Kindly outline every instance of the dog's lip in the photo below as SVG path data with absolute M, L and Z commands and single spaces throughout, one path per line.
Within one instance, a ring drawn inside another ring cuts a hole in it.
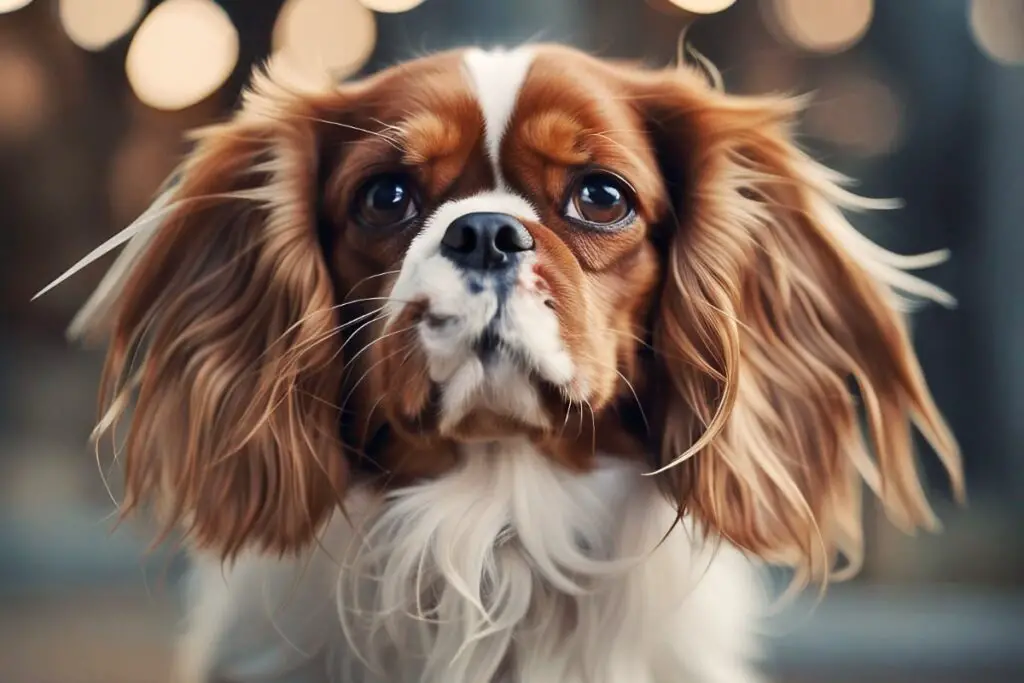
M 436 329 L 445 327 L 459 319 L 459 315 L 442 313 L 427 310 L 422 316 L 422 320 L 428 328 Z
M 506 320 L 500 307 L 479 331 L 474 332 L 465 328 L 470 322 L 465 315 L 448 307 L 431 308 L 428 303 L 418 314 L 418 323 L 425 338 L 456 336 L 462 338 L 460 345 L 463 353 L 468 352 L 467 362 L 471 357 L 482 363 L 489 375 L 499 362 L 510 363 L 536 385 L 544 385 L 565 392 L 572 382 L 549 378 L 544 370 L 543 364 L 538 364 L 527 348 L 521 347 L 514 334 L 508 336 L 503 331 Z M 446 380 L 434 379 L 433 381 L 443 386 Z
M 489 328 L 480 337 L 474 346 L 477 357 L 484 363 L 486 367 L 501 361 L 510 363 L 532 383 L 536 385 L 544 384 L 557 386 L 544 376 L 542 368 L 532 361 L 529 355 L 525 350 L 510 343 L 496 331 Z
M 538 368 L 532 363 L 524 349 L 520 349 L 499 331 L 497 317 L 479 335 L 472 343 L 471 349 L 475 354 L 486 366 L 501 359 L 511 363 L 523 373 L 534 379 L 539 379 Z

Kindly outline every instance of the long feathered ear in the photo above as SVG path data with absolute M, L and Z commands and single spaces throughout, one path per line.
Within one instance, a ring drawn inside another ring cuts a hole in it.
M 77 320 L 77 331 L 94 331 L 109 324 L 111 340 L 101 388 L 102 411 L 96 435 L 113 434 L 122 416 L 130 422 L 123 447 L 126 492 L 124 512 L 150 501 L 168 530 L 182 523 L 195 544 L 230 557 L 247 545 L 274 552 L 290 552 L 307 544 L 338 501 L 348 475 L 338 431 L 339 347 L 332 334 L 335 324 L 333 283 L 317 235 L 318 138 L 315 120 L 323 114 L 306 98 L 288 93 L 259 77 L 240 114 L 229 122 L 199 132 L 194 150 L 153 210 L 126 236 L 134 239 Z
M 708 87 L 695 74 L 681 70 L 644 78 L 637 101 L 650 128 L 677 211 L 666 237 L 665 278 L 653 340 L 668 381 L 660 473 L 680 502 L 712 531 L 771 562 L 796 567 L 798 581 L 852 575 L 860 566 L 863 545 L 861 511 L 862 480 L 878 495 L 891 519 L 905 530 L 938 526 L 917 474 L 911 436 L 915 425 L 933 446 L 948 471 L 957 496 L 963 495 L 959 449 L 930 397 L 901 313 L 913 299 L 952 303 L 946 293 L 907 272 L 942 262 L 943 252 L 906 258 L 886 251 L 855 231 L 841 210 L 879 208 L 884 204 L 859 198 L 841 188 L 841 177 L 811 160 L 793 144 L 790 133 L 800 102 L 778 98 L 735 98 Z M 858 407 L 862 406 L 868 429 L 862 430 Z M 839 556 L 845 558 L 845 570 L 838 572 Z

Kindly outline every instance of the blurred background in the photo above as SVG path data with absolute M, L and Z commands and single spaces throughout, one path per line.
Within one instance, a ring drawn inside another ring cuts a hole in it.
M 157 683 L 166 679 L 183 561 L 165 549 L 146 553 L 150 530 L 126 524 L 111 534 L 113 505 L 99 469 L 109 470 L 108 453 L 98 460 L 88 446 L 101 354 L 67 346 L 62 329 L 104 272 L 94 267 L 32 304 L 33 293 L 142 211 L 183 152 L 182 132 L 222 117 L 233 107 L 252 66 L 276 51 L 299 73 L 327 69 L 340 78 L 358 76 L 422 53 L 463 44 L 494 45 L 541 39 L 569 42 L 603 56 L 637 58 L 659 66 L 674 61 L 680 31 L 722 70 L 727 87 L 741 93 L 815 92 L 801 130 L 801 141 L 827 163 L 859 179 L 862 194 L 904 198 L 904 210 L 859 218 L 858 227 L 893 250 L 911 252 L 949 247 L 954 257 L 929 275 L 960 299 L 956 310 L 926 309 L 914 318 L 914 333 L 926 374 L 964 449 L 971 502 L 966 510 L 954 508 L 928 452 L 923 453 L 946 530 L 941 536 L 905 538 L 869 511 L 867 568 L 855 582 L 832 587 L 822 605 L 797 604 L 772 641 L 768 667 L 778 681 L 1024 682 L 1024 299 L 1024 0 L 292 0 L 0 0 L 0 683 Z

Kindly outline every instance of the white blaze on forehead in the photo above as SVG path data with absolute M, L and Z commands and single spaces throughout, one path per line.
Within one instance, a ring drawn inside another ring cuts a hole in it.
M 499 155 L 501 141 L 513 112 L 519 92 L 525 80 L 534 56 L 533 51 L 527 48 L 519 48 L 511 51 L 485 51 L 478 49 L 471 49 L 466 52 L 463 59 L 484 119 L 486 150 L 494 172 L 497 188 L 505 187 L 501 176 Z

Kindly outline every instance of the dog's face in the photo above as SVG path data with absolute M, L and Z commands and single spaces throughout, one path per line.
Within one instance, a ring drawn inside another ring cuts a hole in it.
M 911 526 L 932 521 L 910 456 L 910 420 L 916 420 L 960 483 L 955 445 L 931 402 L 895 305 L 898 294 L 939 298 L 941 293 L 900 270 L 918 263 L 883 251 L 856 234 L 836 207 L 857 202 L 789 142 L 792 102 L 727 96 L 691 70 L 647 71 L 551 46 L 492 53 L 474 50 L 445 53 L 398 66 L 364 81 L 315 93 L 291 93 L 269 76 L 259 76 L 239 115 L 205 132 L 181 172 L 167 215 L 127 277 L 117 309 L 105 391 L 108 427 L 138 391 L 126 448 L 129 505 L 157 492 L 169 521 L 188 520 L 197 541 L 231 555 L 247 544 L 285 551 L 306 545 L 356 476 L 389 486 L 441 475 L 470 450 L 463 445 L 520 438 L 568 468 L 586 470 L 597 452 L 651 459 L 671 496 L 717 533 L 762 556 L 824 574 L 840 551 L 856 560 L 860 546 L 858 481 L 864 477 L 898 520 Z M 875 459 L 868 457 L 848 385 L 854 378 L 867 412 Z
M 334 243 L 331 256 L 342 304 L 368 299 L 357 311 L 366 318 L 364 339 L 351 345 L 366 349 L 365 381 L 352 389 L 360 395 L 354 406 L 378 405 L 362 420 L 363 428 L 396 430 L 383 463 L 395 474 L 437 475 L 449 464 L 454 444 L 526 436 L 569 466 L 585 467 L 592 452 L 593 430 L 626 432 L 604 411 L 636 382 L 638 352 L 661 268 L 653 234 L 670 204 L 644 124 L 626 100 L 629 92 L 601 79 L 601 66 L 564 51 L 522 50 L 498 55 L 476 51 L 435 57 L 380 78 L 362 98 L 381 104 L 346 120 L 346 124 L 383 133 L 359 136 L 332 170 L 324 199 Z M 579 61 L 575 80 L 560 67 L 566 58 Z M 403 95 L 383 94 L 400 83 Z

